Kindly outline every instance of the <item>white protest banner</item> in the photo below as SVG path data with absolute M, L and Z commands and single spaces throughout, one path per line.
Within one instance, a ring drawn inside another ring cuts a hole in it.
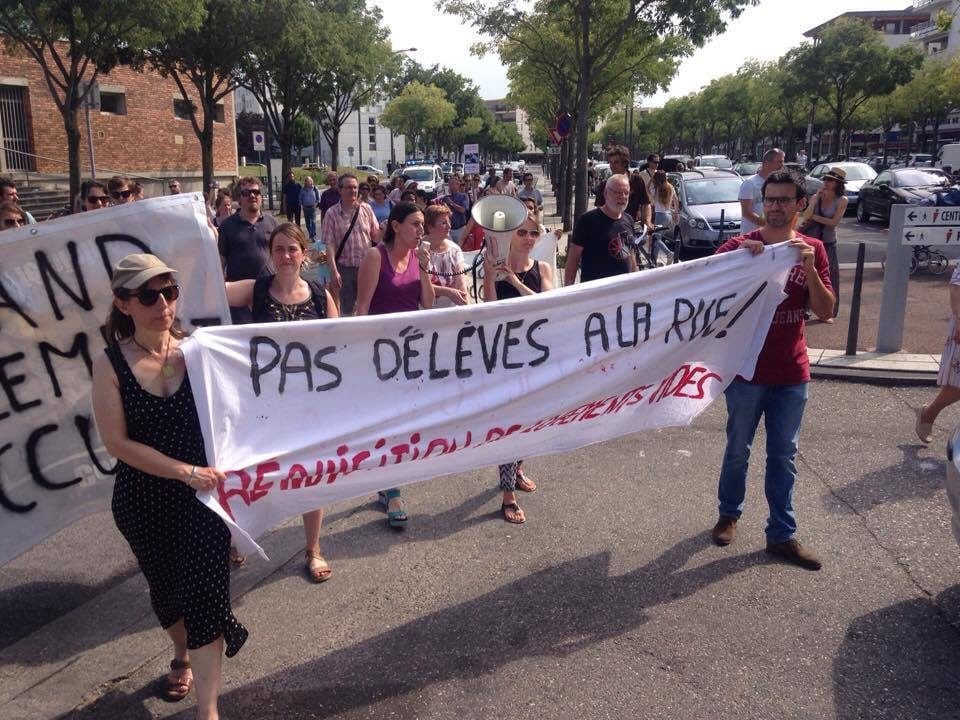
M 202 500 L 226 519 L 242 549 L 257 549 L 252 539 L 287 518 L 352 497 L 429 478 L 570 449 L 649 428 L 687 424 L 713 400 L 738 373 L 750 377 L 786 280 L 798 257 L 795 250 L 779 244 L 757 257 L 741 251 L 512 300 L 396 315 L 200 329 L 183 345 L 210 463 L 225 471 L 228 480 L 216 491 L 202 495 Z
M 479 174 L 480 170 L 480 165 L 479 144 L 475 143 L 469 143 L 463 145 L 464 171 L 465 174 Z
M 112 266 L 127 253 L 150 251 L 179 271 L 177 278 L 182 290 L 177 310 L 185 330 L 229 320 L 217 247 L 207 223 L 205 206 L 201 195 L 181 194 L 87 212 L 0 233 L 0 388 L 0 430 L 0 564 L 5 562 L 77 519 L 109 507 L 114 462 L 105 452 L 95 430 L 90 405 L 90 371 L 92 359 L 103 350 L 104 342 L 101 332 L 112 302 L 110 279 Z

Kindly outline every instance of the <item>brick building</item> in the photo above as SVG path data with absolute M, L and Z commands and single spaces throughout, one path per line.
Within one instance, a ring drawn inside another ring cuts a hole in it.
M 111 73 L 98 75 L 101 102 L 100 109 L 90 111 L 95 163 L 98 177 L 125 174 L 149 178 L 181 177 L 185 190 L 199 189 L 201 182 L 200 147 L 188 115 L 188 107 L 175 82 L 152 72 L 140 73 L 121 66 Z M 67 176 L 67 148 L 62 118 L 49 91 L 40 66 L 23 51 L 11 56 L 0 48 L 0 142 L 5 151 L 0 152 L 0 173 L 18 174 L 27 171 L 52 176 Z M 217 177 L 228 178 L 236 174 L 237 162 L 233 94 L 224 98 L 218 110 L 214 132 L 214 169 Z M 81 134 L 81 175 L 90 176 L 85 111 L 80 109 L 78 118 Z

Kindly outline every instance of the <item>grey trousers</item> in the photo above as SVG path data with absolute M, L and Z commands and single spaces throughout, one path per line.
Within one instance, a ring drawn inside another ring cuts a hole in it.
M 341 287 L 339 292 L 340 308 L 339 308 L 341 316 L 345 316 L 353 314 L 355 308 L 357 296 L 358 267 L 340 266 L 338 268 L 341 278 Z

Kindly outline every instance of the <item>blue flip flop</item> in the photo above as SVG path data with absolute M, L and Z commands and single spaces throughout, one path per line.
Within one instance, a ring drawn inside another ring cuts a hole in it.
M 394 528 L 404 528 L 408 520 L 408 516 L 404 509 L 389 511 L 389 504 L 392 499 L 401 499 L 401 490 L 394 488 L 384 491 L 378 491 L 378 498 L 387 513 L 388 525 Z

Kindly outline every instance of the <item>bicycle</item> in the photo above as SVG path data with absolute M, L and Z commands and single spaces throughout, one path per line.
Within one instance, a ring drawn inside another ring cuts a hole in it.
M 949 260 L 943 253 L 926 245 L 911 245 L 912 253 L 908 273 L 912 275 L 921 270 L 937 275 L 944 274 L 949 268 Z M 881 260 L 881 266 L 884 271 L 886 256 L 884 255 Z
M 654 225 L 652 232 L 642 223 L 636 223 L 634 227 L 633 249 L 637 262 L 638 270 L 654 269 L 675 263 L 675 258 L 673 251 L 669 248 L 664 240 L 670 229 L 668 225 Z M 648 235 L 652 240 L 649 251 L 647 247 Z

